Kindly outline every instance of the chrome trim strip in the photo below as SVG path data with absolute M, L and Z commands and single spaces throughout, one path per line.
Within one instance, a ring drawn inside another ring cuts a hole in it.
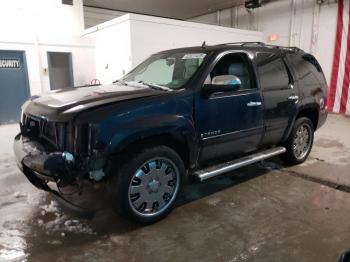
M 227 163 L 221 164 L 202 170 L 197 171 L 193 174 L 199 181 L 203 181 L 208 179 L 228 172 L 248 165 L 255 163 L 274 156 L 281 154 L 286 152 L 286 148 L 282 147 L 278 147 L 270 149 L 240 158 Z
M 261 126 L 257 127 L 255 127 L 247 129 L 240 130 L 226 133 L 218 135 L 207 137 L 202 138 L 202 141 L 208 140 L 209 139 L 216 138 L 228 135 L 236 134 L 244 131 L 245 132 L 253 131 L 255 130 L 262 129 L 264 128 L 262 124 Z
M 247 104 L 248 107 L 253 107 L 260 106 L 263 104 L 259 101 L 255 102 L 256 101 L 251 101 L 248 103 Z

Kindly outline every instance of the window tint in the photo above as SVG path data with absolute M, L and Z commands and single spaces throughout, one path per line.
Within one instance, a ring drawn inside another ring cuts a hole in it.
M 324 79 L 321 67 L 313 56 L 309 55 L 304 55 L 304 56 L 292 54 L 288 54 L 287 57 L 288 61 L 292 64 L 296 74 L 297 79 L 300 81 L 302 86 L 309 85 L 319 85 L 319 83 L 324 81 Z
M 191 53 L 175 52 L 173 53 L 168 53 L 156 54 L 147 59 L 124 77 L 121 79 L 125 82 L 142 82 L 150 84 L 160 85 L 174 89 L 178 89 L 185 85 L 189 80 L 198 70 L 205 58 L 206 54 L 204 53 Z
M 313 56 L 309 54 L 305 54 L 307 55 L 303 55 L 303 59 L 311 64 L 315 67 L 318 72 L 322 72 L 322 69 L 320 65 L 314 56 Z
M 259 66 L 258 71 L 260 82 L 262 89 L 267 90 L 276 90 L 285 89 L 289 88 L 289 75 L 284 63 L 281 59 L 277 59 L 265 64 Z
M 205 83 L 211 83 L 212 79 L 217 76 L 226 75 L 232 75 L 238 77 L 241 81 L 241 85 L 239 90 L 244 90 L 251 89 L 252 87 L 249 68 L 249 65 L 247 61 L 244 57 L 244 55 L 238 54 L 228 54 L 219 60 L 210 74 L 207 79 Z
M 140 74 L 135 77 L 135 81 L 140 81 L 151 82 L 156 78 L 158 79 L 157 84 L 161 85 L 165 85 L 172 81 L 174 66 L 175 63 L 171 65 L 168 65 L 166 59 L 160 59 L 155 61 L 148 66 L 147 70 Z
M 273 54 L 269 52 L 256 52 L 256 63 L 258 64 L 262 64 L 266 62 L 267 60 L 272 58 L 273 56 Z

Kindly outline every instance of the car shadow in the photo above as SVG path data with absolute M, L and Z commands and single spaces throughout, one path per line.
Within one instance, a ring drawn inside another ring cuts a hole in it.
M 127 220 L 116 214 L 111 207 L 113 203 L 111 200 L 104 187 L 98 187 L 91 193 L 84 192 L 80 197 L 85 204 L 90 202 L 89 206 L 97 210 L 94 218 L 90 219 L 84 219 L 72 213 L 60 205 L 57 208 L 57 212 L 43 214 L 42 205 L 51 205 L 54 199 L 51 195 L 47 194 L 43 202 L 37 211 L 33 212 L 31 220 L 32 222 L 25 237 L 27 243 L 37 243 L 34 245 L 28 245 L 26 252 L 28 254 L 33 254 L 47 247 L 48 243 L 61 239 L 61 247 L 79 245 L 93 242 L 99 239 L 107 238 L 112 235 L 117 236 L 121 236 L 143 227 Z M 258 163 L 223 175 L 200 183 L 188 182 L 179 196 L 176 209 L 191 202 L 199 200 L 226 189 L 256 178 L 264 175 L 272 170 L 282 168 L 281 162 L 277 158 L 273 158 L 270 162 Z M 77 231 L 72 231 L 69 227 L 71 222 L 78 221 Z M 61 234 L 67 235 L 62 242 Z M 167 223 L 166 219 L 161 223 Z M 52 227 L 48 227 L 51 223 Z
M 278 170 L 283 168 L 282 162 L 276 157 L 271 159 L 271 161 L 266 162 L 262 162 L 238 169 L 202 182 L 187 183 L 185 187 L 178 200 L 177 207 L 179 207 L 186 204 L 214 194 L 223 190 L 240 184 L 258 177 L 263 175 L 275 169 Z

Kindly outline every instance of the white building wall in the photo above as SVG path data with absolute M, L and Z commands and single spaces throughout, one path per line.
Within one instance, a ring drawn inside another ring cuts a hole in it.
M 85 35 L 94 38 L 95 42 L 95 49 L 96 73 L 97 79 L 101 81 L 101 83 L 110 83 L 118 79 L 125 74 L 125 72 L 129 71 L 132 66 L 131 49 L 131 45 L 130 24 L 129 15 L 125 15 L 91 28 L 85 31 Z
M 89 83 L 95 76 L 95 63 L 94 44 L 93 39 L 81 38 L 84 27 L 84 22 L 82 0 L 74 0 L 74 6 L 62 5 L 62 0 L 38 0 L 34 1 L 20 0 L 2 0 L 1 5 L 0 25 L 7 25 L 0 27 L 0 49 L 5 50 L 18 50 L 25 51 L 28 71 L 30 90 L 31 95 L 39 94 L 46 91 L 50 90 L 49 80 L 47 66 L 47 51 L 53 51 L 72 52 L 74 83 L 76 85 L 81 85 Z
M 297 46 L 308 52 L 313 53 L 319 61 L 329 83 L 331 73 L 333 57 L 336 28 L 337 12 L 337 3 L 334 1 L 325 1 L 323 5 L 318 5 L 315 0 L 280 0 L 278 1 L 273 1 L 259 8 L 249 11 L 242 6 L 235 7 L 228 9 L 189 19 L 189 21 L 233 27 L 250 30 L 256 30 L 264 33 L 263 42 L 279 45 L 290 46 Z M 271 42 L 269 38 L 273 34 L 278 35 L 278 40 Z
M 112 10 L 100 8 L 91 7 L 87 6 L 83 6 L 84 16 L 85 28 L 89 28 L 108 21 L 126 14 L 128 13 L 124 12 Z
M 262 41 L 262 33 L 254 31 L 249 31 L 224 27 L 201 24 L 183 21 L 140 15 L 130 14 L 131 28 L 132 62 L 132 66 L 134 66 L 146 59 L 149 55 L 163 50 L 182 47 L 195 46 L 200 46 L 205 40 L 207 45 L 243 41 Z
M 121 77 L 153 53 L 168 49 L 191 46 L 200 46 L 204 40 L 208 45 L 212 44 L 242 41 L 262 41 L 262 33 L 254 31 L 250 31 L 195 23 L 135 14 L 128 14 L 86 30 L 84 34 L 95 38 L 96 48 L 96 58 L 97 78 L 103 83 L 108 83 Z

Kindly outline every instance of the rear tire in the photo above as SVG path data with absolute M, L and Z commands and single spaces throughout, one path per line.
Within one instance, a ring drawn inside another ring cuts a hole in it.
M 121 215 L 141 224 L 152 224 L 166 217 L 171 211 L 176 203 L 176 199 L 182 185 L 182 182 L 186 172 L 183 161 L 177 153 L 169 147 L 163 146 L 157 146 L 143 149 L 139 152 L 124 157 L 125 161 L 118 168 L 117 174 L 113 174 L 113 191 L 115 198 L 113 200 L 117 212 Z
M 314 135 L 314 129 L 313 124 L 309 118 L 301 117 L 296 120 L 292 130 L 284 146 L 285 146 L 287 151 L 281 157 L 284 163 L 288 165 L 294 165 L 302 163 L 306 160 L 311 151 L 313 145 Z

